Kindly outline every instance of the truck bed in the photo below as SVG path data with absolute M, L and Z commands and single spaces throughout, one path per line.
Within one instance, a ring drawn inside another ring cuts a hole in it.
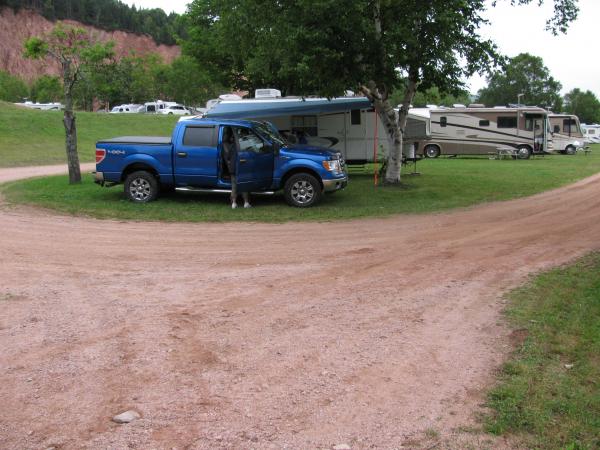
M 167 145 L 171 144 L 171 137 L 157 136 L 125 136 L 108 139 L 101 140 L 97 143 L 122 144 L 132 144 L 155 145 Z

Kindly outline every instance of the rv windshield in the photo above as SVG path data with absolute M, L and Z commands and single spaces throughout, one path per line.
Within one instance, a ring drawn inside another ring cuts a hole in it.
M 269 122 L 256 122 L 256 126 L 257 130 L 262 137 L 267 139 L 282 146 L 285 146 L 285 142 L 278 131 L 274 125 Z

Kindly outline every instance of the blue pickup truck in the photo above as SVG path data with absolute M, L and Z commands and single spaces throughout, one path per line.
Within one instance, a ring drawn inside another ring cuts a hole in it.
M 222 154 L 222 141 L 224 129 L 229 126 L 234 133 L 238 152 L 237 171 L 239 189 L 254 192 L 271 192 L 282 189 L 289 206 L 308 207 L 317 203 L 324 192 L 333 192 L 345 187 L 348 181 L 344 160 L 339 152 L 323 148 L 304 145 L 288 145 L 271 123 L 260 121 L 207 119 L 195 118 L 177 123 L 171 137 L 123 137 L 98 141 L 96 145 L 96 164 L 95 181 L 103 186 L 123 183 L 126 197 L 135 202 L 148 202 L 154 200 L 162 189 L 173 190 L 229 192 L 231 188 L 230 178 Z

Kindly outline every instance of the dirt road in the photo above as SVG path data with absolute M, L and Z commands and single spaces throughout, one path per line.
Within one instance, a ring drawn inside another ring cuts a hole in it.
M 449 213 L 333 223 L 271 224 L 183 224 L 106 221 L 60 216 L 27 208 L 0 207 L 0 449 L 81 449 L 329 448 L 340 443 L 357 448 L 417 448 L 426 436 L 453 442 L 457 427 L 471 424 L 496 369 L 509 350 L 510 332 L 501 320 L 502 293 L 534 272 L 561 264 L 600 246 L 600 174 L 576 184 L 522 200 L 490 204 Z M 111 422 L 111 416 L 129 409 L 136 409 L 143 418 L 124 426 Z M 0 180 L 19 177 L 18 169 L 2 169 Z

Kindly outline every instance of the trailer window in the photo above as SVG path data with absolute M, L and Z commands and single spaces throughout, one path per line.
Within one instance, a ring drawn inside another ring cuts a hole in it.
M 297 132 L 300 131 L 307 135 L 312 136 L 318 136 L 317 116 L 291 116 L 292 130 Z
M 595 130 L 593 129 L 589 129 L 587 132 L 587 134 L 595 134 Z
M 444 117 L 440 117 L 440 126 L 442 127 L 446 127 L 447 125 L 447 117 L 443 116 Z
M 490 124 L 489 120 L 480 120 L 479 122 L 479 126 L 484 127 L 486 127 L 490 125 Z
M 360 125 L 361 123 L 361 110 L 357 109 L 359 110 L 351 110 L 351 125 Z
M 554 127 L 553 132 L 556 133 L 560 133 L 560 126 L 558 125 L 554 125 Z
M 517 118 L 514 116 L 499 116 L 498 119 L 497 124 L 497 128 L 517 128 Z
M 214 127 L 187 127 L 184 134 L 183 141 L 183 146 L 202 147 L 210 147 L 214 146 L 213 143 Z

